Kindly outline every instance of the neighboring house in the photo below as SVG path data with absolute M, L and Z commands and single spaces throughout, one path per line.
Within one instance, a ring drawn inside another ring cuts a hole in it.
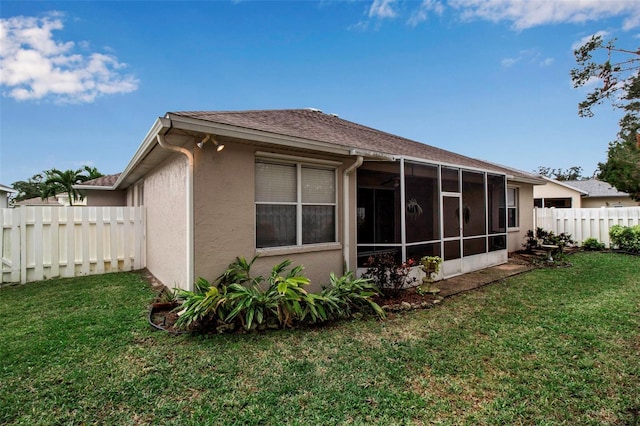
M 581 208 L 587 208 L 610 207 L 631 207 L 640 205 L 640 203 L 633 200 L 628 193 L 620 191 L 606 182 L 594 179 L 575 181 L 566 181 L 567 184 L 587 193 L 581 197 Z
M 145 205 L 146 214 L 146 257 L 148 270 L 169 287 L 192 288 L 195 277 L 217 278 L 238 255 L 250 259 L 258 254 L 254 274 L 267 274 L 272 266 L 289 258 L 294 265 L 303 264 L 316 289 L 328 282 L 329 274 L 365 268 L 369 255 L 392 252 L 399 261 L 429 255 L 442 255 L 444 278 L 507 262 L 508 252 L 521 249 L 526 231 L 532 226 L 533 185 L 545 183 L 537 176 L 467 157 L 351 122 L 313 109 L 227 112 L 174 112 L 157 119 L 115 184 L 102 188 L 127 192 L 127 205 Z
M 50 196 L 50 197 L 43 199 L 40 197 L 36 197 L 14 202 L 14 207 L 27 206 L 65 206 L 59 200 L 56 196 Z
M 113 190 L 112 188 L 120 176 L 120 173 L 104 176 L 72 186 L 83 196 L 82 202 L 88 206 L 123 206 L 127 205 L 126 194 L 126 190 Z M 64 198 L 68 205 L 68 195 Z
M 0 208 L 8 208 L 9 206 L 9 201 L 8 199 L 11 194 L 16 193 L 17 193 L 17 191 L 10 187 L 0 184 Z
M 534 207 L 557 208 L 581 208 L 581 197 L 588 194 L 587 192 L 572 186 L 567 182 L 563 181 L 559 181 L 543 176 L 545 183 L 541 185 L 534 186 Z
M 126 191 L 120 191 L 114 190 L 111 188 L 121 174 L 117 174 L 107 175 L 72 186 L 79 192 L 82 197 L 74 201 L 74 206 L 126 206 Z M 24 200 L 15 203 L 16 206 L 70 206 L 69 197 L 67 193 L 59 193 L 44 199 L 37 197 Z
M 626 193 L 619 191 L 608 183 L 594 179 L 567 181 L 558 181 L 544 177 L 546 184 L 534 187 L 534 207 L 579 208 L 622 207 L 638 206 L 640 203 L 636 202 Z

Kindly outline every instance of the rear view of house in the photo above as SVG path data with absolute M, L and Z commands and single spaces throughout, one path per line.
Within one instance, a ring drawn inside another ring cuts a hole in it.
M 285 259 L 303 265 L 316 289 L 328 281 L 329 274 L 364 268 L 370 255 L 392 253 L 398 261 L 430 255 L 443 256 L 443 275 L 447 277 L 506 262 L 508 253 L 519 249 L 532 218 L 533 186 L 544 182 L 533 175 L 464 156 L 364 126 L 312 109 L 226 112 L 174 112 L 158 118 L 124 171 L 108 189 L 126 192 L 127 204 L 146 206 L 146 256 L 148 269 L 168 287 L 190 288 L 195 277 L 216 278 L 237 255 L 249 258 L 260 255 L 255 269 L 265 274 L 271 266 Z

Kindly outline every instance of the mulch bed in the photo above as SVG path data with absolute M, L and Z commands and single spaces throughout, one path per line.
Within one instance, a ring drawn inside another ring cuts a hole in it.
M 177 304 L 167 303 L 153 303 L 150 308 L 148 318 L 149 324 L 156 329 L 166 331 L 173 334 L 182 334 L 187 332 L 175 327 L 175 323 L 179 319 L 176 310 Z
M 432 307 L 440 302 L 443 298 L 436 295 L 429 294 L 423 295 L 417 293 L 415 287 L 400 290 L 392 296 L 377 296 L 372 299 L 387 311 L 392 312 L 416 309 L 423 309 Z M 187 332 L 175 327 L 178 316 L 175 310 L 176 305 L 167 303 L 153 303 L 150 308 L 148 318 L 149 324 L 156 329 L 166 331 L 173 334 L 183 334 Z

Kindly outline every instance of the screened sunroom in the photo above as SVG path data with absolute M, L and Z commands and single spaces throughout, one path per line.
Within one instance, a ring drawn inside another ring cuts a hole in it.
M 439 256 L 443 258 L 442 277 L 448 277 L 507 262 L 507 187 L 505 175 L 477 169 L 429 163 L 416 159 L 401 157 L 397 162 L 365 162 L 357 171 L 357 249 L 358 267 L 362 273 L 371 256 L 386 253 L 393 254 L 399 263 L 412 259 L 417 261 L 424 256 Z

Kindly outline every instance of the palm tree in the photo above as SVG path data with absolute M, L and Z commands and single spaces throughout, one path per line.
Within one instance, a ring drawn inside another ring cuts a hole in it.
M 86 165 L 81 169 L 86 173 L 86 178 L 84 181 L 92 180 L 100 177 L 105 176 L 101 173 L 100 173 L 96 167 L 93 167 Z
M 47 177 L 45 185 L 50 188 L 52 192 L 56 193 L 61 192 L 67 193 L 69 198 L 69 203 L 73 206 L 75 200 L 82 199 L 82 195 L 72 186 L 88 180 L 88 176 L 83 173 L 83 169 L 61 171 L 57 169 L 51 169 L 46 172 Z

